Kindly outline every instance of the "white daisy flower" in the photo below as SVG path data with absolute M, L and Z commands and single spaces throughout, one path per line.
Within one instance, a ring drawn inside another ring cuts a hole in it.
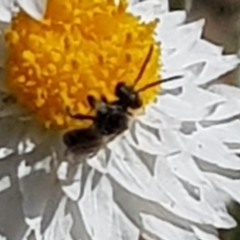
M 1 163 L 0 194 L 1 210 L 0 225 L 1 239 L 69 240 L 73 239 L 106 240 L 138 240 L 142 235 L 146 239 L 181 240 L 218 239 L 218 229 L 231 229 L 237 224 L 227 211 L 227 205 L 232 200 L 240 202 L 240 160 L 238 156 L 240 149 L 240 123 L 238 119 L 240 112 L 240 90 L 235 87 L 217 83 L 217 78 L 235 68 L 240 60 L 234 55 L 222 55 L 222 48 L 214 45 L 201 38 L 205 20 L 185 24 L 186 16 L 184 11 L 168 12 L 168 2 L 164 0 L 130 1 L 126 13 L 125 2 L 99 1 L 55 0 L 49 1 L 46 8 L 44 0 L 26 1 L 16 1 L 22 10 L 12 20 L 11 28 L 2 32 L 2 44 L 6 43 L 8 49 L 5 55 L 6 61 L 2 61 L 1 76 L 4 80 L 1 88 L 0 125 L 0 151 Z M 93 157 L 79 163 L 70 163 L 64 152 L 61 131 L 90 126 L 84 121 L 76 121 L 68 116 L 64 109 L 71 106 L 74 113 L 80 112 L 84 114 L 89 111 L 89 105 L 84 100 L 89 93 L 98 98 L 103 93 L 110 101 L 114 96 L 114 87 L 122 78 L 130 85 L 133 81 L 151 44 L 153 52 L 139 85 L 143 86 L 157 79 L 160 59 L 160 69 L 161 79 L 181 75 L 181 79 L 162 84 L 160 94 L 156 94 L 158 87 L 142 93 L 141 97 L 145 107 L 143 114 L 135 118 L 130 128 L 111 142 Z M 12 17 L 13 12 L 11 7 L 14 1 L 2 1 L 0 5 L 2 21 L 8 22 Z M 35 21 L 41 17 L 44 11 L 45 15 L 42 21 Z M 161 55 L 157 43 L 160 42 Z M 56 169 L 56 161 L 59 165 Z

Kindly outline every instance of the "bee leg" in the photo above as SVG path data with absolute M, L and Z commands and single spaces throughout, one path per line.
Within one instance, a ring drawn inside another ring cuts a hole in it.
M 95 117 L 89 115 L 79 114 L 72 114 L 70 111 L 69 107 L 67 107 L 66 110 L 69 116 L 72 118 L 80 120 L 95 120 Z
M 97 101 L 96 100 L 92 95 L 88 95 L 87 98 L 87 100 L 91 108 L 94 109 L 96 106 Z
M 102 102 L 106 103 L 107 105 L 108 102 L 105 96 L 102 95 L 101 98 Z

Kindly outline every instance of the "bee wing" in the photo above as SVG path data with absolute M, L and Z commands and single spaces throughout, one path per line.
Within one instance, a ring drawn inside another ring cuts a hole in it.
M 100 149 L 103 145 L 103 139 L 101 135 L 94 129 L 91 128 L 87 129 L 83 129 L 75 130 L 68 132 L 63 136 L 63 140 L 67 147 L 66 154 L 67 158 L 72 162 L 82 162 L 88 158 L 96 154 Z

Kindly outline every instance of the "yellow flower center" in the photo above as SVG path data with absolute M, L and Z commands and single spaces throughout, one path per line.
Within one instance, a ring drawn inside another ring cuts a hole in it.
M 64 130 L 75 128 L 83 128 L 88 126 L 92 123 L 87 120 L 81 121 L 71 118 L 66 110 L 68 107 L 73 115 L 78 113 L 94 115 L 97 109 L 91 109 L 87 100 L 87 95 L 92 95 L 99 101 L 102 94 L 109 101 L 116 100 L 114 93 L 117 83 L 124 82 L 128 85 L 132 86 L 148 53 L 150 45 L 154 47 L 153 52 L 141 79 L 137 85 L 138 89 L 158 79 L 159 63 L 159 46 L 154 40 L 154 32 L 156 25 L 156 21 L 148 23 L 140 23 L 139 19 L 126 11 L 126 0 L 121 0 L 117 6 L 113 0 L 70 0 L 66 1 L 60 0 L 52 0 L 48 2 L 46 13 L 42 21 L 37 21 L 21 11 L 13 20 L 10 28 L 5 35 L 8 48 L 8 54 L 6 64 L 6 85 L 19 102 L 35 115 L 38 121 L 47 127 Z M 159 87 L 157 86 L 140 93 L 144 105 L 155 97 Z

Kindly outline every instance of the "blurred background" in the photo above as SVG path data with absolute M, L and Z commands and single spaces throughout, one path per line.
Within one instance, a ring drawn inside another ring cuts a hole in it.
M 240 0 L 169 0 L 171 10 L 177 10 L 186 9 L 188 14 L 188 21 L 196 20 L 202 18 L 206 18 L 206 23 L 203 35 L 204 38 L 216 44 L 224 46 L 224 53 L 237 53 L 240 57 Z M 234 217 L 238 222 L 238 227 L 230 231 L 219 230 L 219 233 L 221 240 L 240 240 L 240 205 L 233 203 L 229 208 L 229 210 Z M 240 87 L 240 67 L 232 72 L 227 74 L 220 79 L 229 84 L 235 85 Z

